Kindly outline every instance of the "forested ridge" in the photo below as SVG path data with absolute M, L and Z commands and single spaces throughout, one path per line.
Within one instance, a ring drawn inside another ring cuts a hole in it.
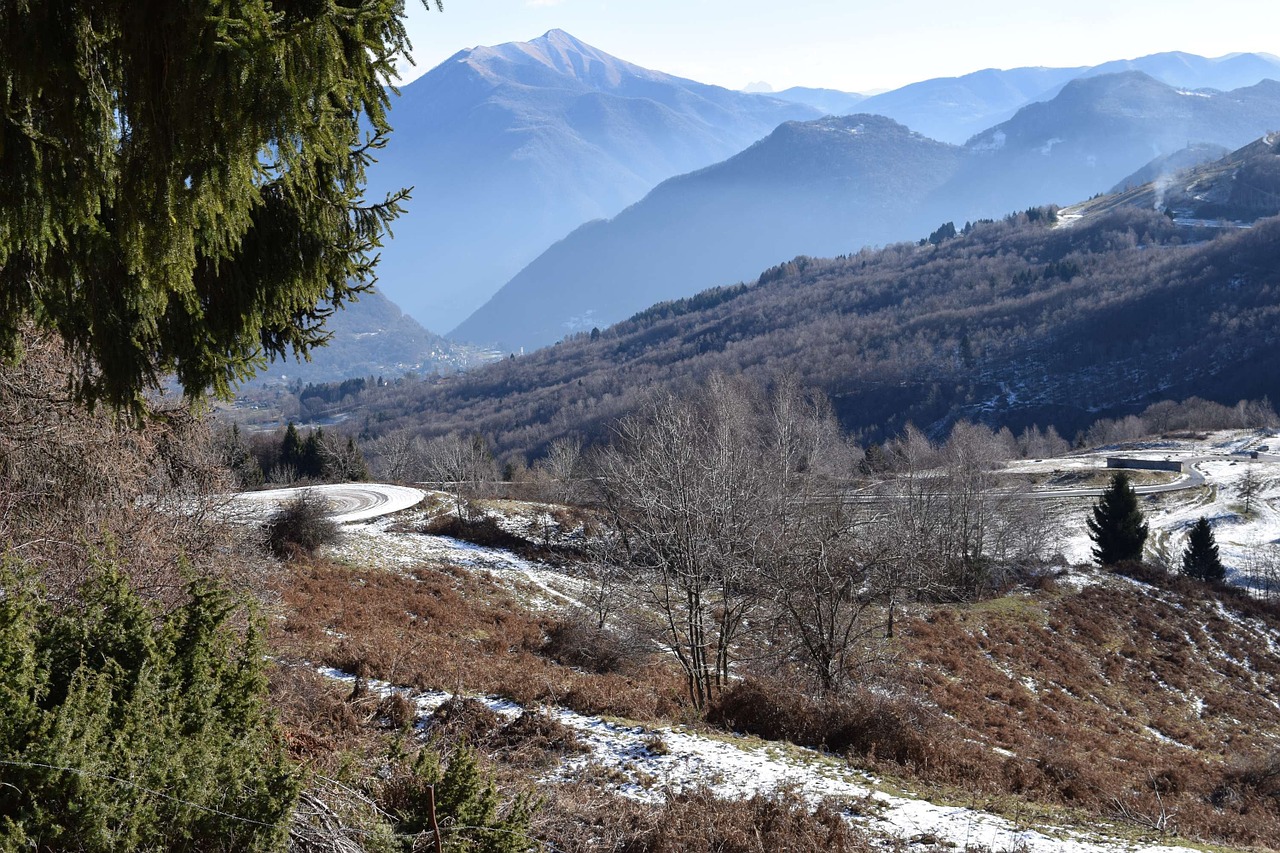
M 797 258 L 765 271 L 755 283 L 716 289 L 652 307 L 611 328 L 575 336 L 549 348 L 446 380 L 375 389 L 361 397 L 366 435 L 381 435 L 402 427 L 429 435 L 478 431 L 488 436 L 496 452 L 540 452 L 551 439 L 569 433 L 596 435 L 655 388 L 680 388 L 718 371 L 762 378 L 786 372 L 831 396 L 843 426 L 869 441 L 897 433 L 908 421 L 939 433 L 960 417 L 1018 430 L 1034 422 L 1071 436 L 1101 415 L 1127 414 L 1159 399 L 1198 395 L 1224 402 L 1275 394 L 1277 286 L 1276 250 L 1280 219 L 1263 220 L 1250 230 L 1188 229 L 1155 212 L 1124 208 L 1068 228 L 1055 224 L 1054 210 L 1037 208 L 998 221 L 968 225 L 952 239 L 896 245 L 832 259 Z

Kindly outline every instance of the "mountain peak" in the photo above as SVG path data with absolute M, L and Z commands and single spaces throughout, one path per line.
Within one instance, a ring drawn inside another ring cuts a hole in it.
M 528 84 L 543 86 L 553 85 L 554 77 L 571 86 L 581 83 L 592 89 L 607 91 L 617 88 L 628 78 L 648 78 L 663 76 L 617 58 L 584 42 L 562 29 L 553 29 L 527 42 L 511 42 L 489 47 L 476 47 L 467 54 L 465 61 L 485 76 L 495 79 L 520 80 Z
M 559 28 L 554 28 L 549 30 L 541 36 L 536 39 L 531 40 L 532 43 L 545 42 L 558 45 L 571 46 L 577 49 L 585 49 L 590 51 L 594 51 L 594 49 L 582 42 L 571 34 L 564 30 Z

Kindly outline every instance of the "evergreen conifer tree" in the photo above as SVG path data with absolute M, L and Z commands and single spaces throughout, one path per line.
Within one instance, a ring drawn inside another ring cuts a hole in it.
M 1192 578 L 1203 581 L 1221 581 L 1225 576 L 1225 569 L 1220 560 L 1218 547 L 1208 520 L 1202 516 L 1192 527 L 1189 534 L 1188 543 L 1182 557 L 1182 573 Z
M 145 393 L 171 372 L 191 397 L 211 389 L 222 395 L 269 357 L 304 354 L 327 339 L 323 318 L 371 286 L 375 251 L 406 192 L 368 203 L 363 197 L 366 167 L 390 130 L 386 115 L 397 61 L 408 53 L 403 0 L 340 0 L 329 2 L 156 3 L 133 0 L 45 0 L 5 4 L 0 20 L 0 83 L 5 103 L 0 122 L 0 356 L 20 356 L 20 332 L 29 322 L 61 334 L 77 367 L 76 381 L 81 397 L 142 413 Z
M 294 423 L 289 421 L 281 441 L 280 454 L 280 463 L 299 470 L 302 454 L 302 441 Z
M 326 476 L 325 465 L 321 449 L 324 436 L 322 428 L 317 428 L 309 432 L 306 439 L 302 442 L 300 454 L 297 464 L 299 476 L 308 479 L 321 479 Z
M 1085 520 L 1094 544 L 1093 556 L 1100 565 L 1107 566 L 1131 560 L 1140 560 L 1149 529 L 1138 504 L 1138 499 L 1125 472 L 1117 472 L 1113 476 L 1110 484 L 1092 510 L 1092 517 Z

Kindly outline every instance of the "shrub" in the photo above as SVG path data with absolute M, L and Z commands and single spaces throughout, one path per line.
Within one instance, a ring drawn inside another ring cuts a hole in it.
M 483 741 L 500 726 L 500 718 L 484 704 L 474 699 L 455 696 L 446 701 L 435 710 L 427 722 L 427 729 L 434 739 L 474 746 Z
M 1280 751 L 1268 754 L 1236 759 L 1223 775 L 1222 780 L 1210 797 L 1215 806 L 1258 799 L 1270 800 L 1273 808 L 1280 811 Z
M 504 807 L 493 780 L 480 768 L 476 753 L 464 748 L 460 750 L 443 766 L 439 754 L 425 749 L 420 752 L 409 774 L 389 782 L 382 792 L 382 807 L 396 818 L 396 832 L 408 836 L 427 836 L 439 826 L 444 849 L 460 853 L 522 853 L 538 846 L 530 834 L 530 820 L 536 805 L 527 797 L 519 797 Z M 413 838 L 405 838 L 405 850 L 416 849 Z
M 451 514 L 443 514 L 430 519 L 423 527 L 422 532 L 429 535 L 446 536 L 482 546 L 515 551 L 532 544 L 529 540 L 504 530 L 493 517 L 464 518 Z
M 758 795 L 738 801 L 720 799 L 706 790 L 679 793 L 672 797 L 648 827 L 632 826 L 617 848 L 627 853 L 686 853 L 690 851 L 715 851 L 719 853 L 757 853 L 787 850 L 867 851 L 876 849 L 835 810 L 823 804 L 811 809 L 795 792 L 781 792 L 772 796 Z
M 755 735 L 768 740 L 786 740 L 801 746 L 823 748 L 839 754 L 856 754 L 873 758 L 890 760 L 902 765 L 917 765 L 925 762 L 931 751 L 931 745 L 918 718 L 919 709 L 907 701 L 887 699 L 868 692 L 817 701 L 804 695 L 792 687 L 748 678 L 724 691 L 708 710 L 707 721 L 732 730 Z
M 320 496 L 309 490 L 304 490 L 277 511 L 265 526 L 268 547 L 272 553 L 282 560 L 299 553 L 311 555 L 322 546 L 336 543 L 340 539 L 339 527 L 329 516 L 329 506 Z
M 539 543 L 503 528 L 495 518 L 485 515 L 467 518 L 450 513 L 432 517 L 421 529 L 423 534 L 449 537 L 484 547 L 506 550 L 527 559 L 562 565 L 566 560 L 581 556 L 579 550 L 570 545 L 552 545 Z
M 489 738 L 489 743 L 504 752 L 528 754 L 532 753 L 561 755 L 586 751 L 586 747 L 581 742 L 574 730 L 546 714 L 532 711 L 524 711 L 520 716 L 506 724 Z
M 410 701 L 399 691 L 392 691 L 379 702 L 378 711 L 381 718 L 386 720 L 388 726 L 397 730 L 406 730 L 416 721 L 417 713 L 414 704 Z
M 219 850 L 266 850 L 281 847 L 298 786 L 265 701 L 264 648 L 255 629 L 239 638 L 226 624 L 235 607 L 221 591 L 204 581 L 191 582 L 187 604 L 161 617 L 143 603 L 114 564 L 98 563 L 97 574 L 80 589 L 80 607 L 54 614 L 33 582 L 4 567 L 0 573 L 0 756 L 5 784 L 0 785 L 0 835 L 4 849 L 102 851 L 128 849 Z
M 546 640 L 540 652 L 560 664 L 579 668 L 598 674 L 607 674 L 619 672 L 625 669 L 628 662 L 640 654 L 639 650 L 632 649 L 614 632 L 600 628 L 583 618 L 570 618 L 553 622 L 547 631 Z
M 1156 564 L 1139 560 L 1125 560 L 1108 566 L 1112 572 L 1146 583 L 1166 586 L 1170 576 L 1163 568 Z

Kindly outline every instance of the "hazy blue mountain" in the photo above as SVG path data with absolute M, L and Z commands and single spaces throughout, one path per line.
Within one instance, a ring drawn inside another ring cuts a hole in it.
M 1193 90 L 1210 88 L 1224 91 L 1251 86 L 1265 79 L 1280 79 L 1280 58 L 1265 54 L 1244 53 L 1212 58 L 1171 51 L 1128 60 L 1119 60 L 1092 67 L 1064 68 L 1029 67 L 1006 70 L 988 69 L 957 77 L 929 79 L 868 98 L 858 105 L 858 111 L 884 114 L 926 135 L 943 141 L 963 143 L 982 130 L 1007 120 L 1028 103 L 1052 100 L 1070 80 L 1138 70 L 1172 87 Z
M 706 287 L 756 275 L 760 269 L 799 254 L 832 256 L 936 226 L 937 213 L 924 203 L 931 191 L 952 176 L 964 157 L 963 149 L 925 138 L 882 116 L 859 115 L 783 124 L 763 140 L 725 162 L 665 182 L 613 220 L 588 223 L 546 251 L 449 335 L 460 340 L 498 344 L 509 350 L 542 346 L 573 332 L 609 325 L 655 302 L 691 294 Z
M 972 163 L 950 183 L 939 190 L 938 200 L 952 207 L 957 217 L 970 218 L 998 210 L 1047 203 L 1067 204 L 1107 190 L 1158 155 L 1170 154 L 1197 142 L 1236 148 L 1280 126 L 1280 83 L 1270 80 L 1226 93 L 1204 90 L 1193 92 L 1172 87 L 1138 71 L 1071 80 L 1052 101 L 1030 104 L 1012 118 L 973 138 L 966 147 L 973 154 Z
M 554 29 L 534 41 L 463 50 L 403 89 L 390 116 L 396 131 L 370 175 L 371 196 L 394 187 L 414 185 L 414 196 L 383 253 L 379 286 L 407 312 L 434 329 L 455 325 L 547 246 L 585 221 L 616 214 L 664 179 L 720 161 L 762 137 L 783 121 L 820 116 L 821 112 L 809 106 L 703 84 L 644 69 L 599 51 Z
M 418 374 L 453 373 L 491 360 L 491 356 L 473 347 L 453 342 L 428 331 L 380 292 L 373 291 L 335 312 L 325 323 L 332 336 L 327 346 L 315 349 L 311 361 L 274 361 L 249 384 L 265 384 L 296 380 L 316 383 L 371 376 L 398 377 L 410 372 Z
M 859 111 L 876 113 L 888 116 L 932 138 L 958 144 L 965 142 L 973 135 L 1011 116 L 1020 108 L 1049 90 L 1061 85 L 1085 72 L 1086 68 L 1055 68 L 1034 67 L 1006 70 L 988 69 L 957 77 L 926 80 L 868 98 L 859 107 Z
M 1216 147 L 1197 146 L 1150 165 L 1125 181 L 1123 187 L 1110 194 L 1063 208 L 1062 215 L 1066 220 L 1076 223 L 1095 220 L 1123 207 L 1160 211 L 1183 225 L 1213 224 L 1222 221 L 1242 224 L 1280 215 L 1280 134 L 1271 134 L 1218 157 L 1204 157 Z M 1145 182 L 1136 181 L 1145 174 L 1151 177 Z
M 830 89 L 799 87 L 793 87 L 780 91 L 771 93 L 773 97 L 790 102 L 809 105 L 827 115 L 840 116 L 864 111 L 860 105 L 867 100 L 867 96 Z
M 590 223 L 548 249 L 451 334 L 460 339 L 510 348 L 543 346 L 570 334 L 619 321 L 647 305 L 753 276 L 759 269 L 797 255 L 836 255 L 868 245 L 922 238 L 946 219 L 958 224 L 1040 204 L 1068 204 L 1105 191 L 1159 154 L 1183 149 L 1191 140 L 1235 148 L 1280 125 L 1280 83 L 1269 81 L 1233 92 L 1187 94 L 1136 71 L 1074 80 L 1051 102 L 1032 104 L 963 147 L 934 142 L 886 118 L 864 115 L 784 125 L 753 147 L 720 164 L 668 181 L 611 221 Z
M 1093 76 L 1130 71 L 1140 71 L 1173 87 L 1193 90 L 1207 88 L 1225 91 L 1251 86 L 1265 79 L 1280 79 L 1280 58 L 1269 54 L 1253 53 L 1238 53 L 1216 58 L 1209 58 L 1181 52 L 1166 52 L 1130 60 L 1111 61 L 1089 69 L 1084 76 Z

